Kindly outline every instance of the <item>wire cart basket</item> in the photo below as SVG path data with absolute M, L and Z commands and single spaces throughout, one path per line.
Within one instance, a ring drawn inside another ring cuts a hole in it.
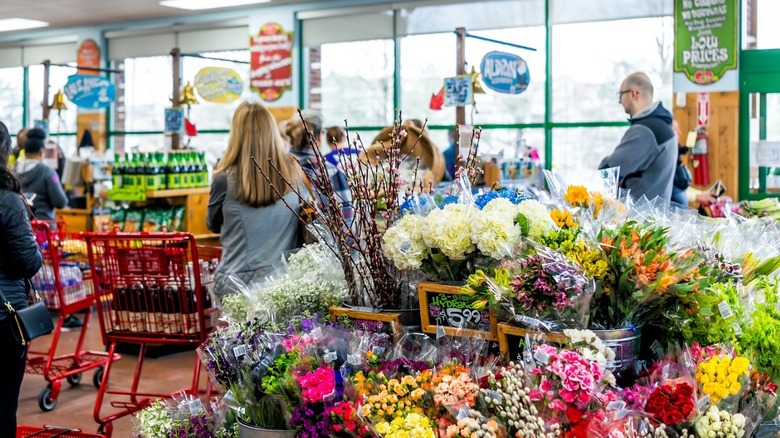
M 211 297 L 214 272 L 221 258 L 221 248 L 202 247 L 196 246 L 194 236 L 188 233 L 133 233 L 112 232 L 108 233 L 83 233 L 87 246 L 94 287 L 97 292 L 99 321 L 104 343 L 108 346 L 109 355 L 113 357 L 117 343 L 136 343 L 140 347 L 133 379 L 130 390 L 107 390 L 112 360 L 107 364 L 94 409 L 94 419 L 100 426 L 98 431 L 110 437 L 114 420 L 133 413 L 147 406 L 156 398 L 167 397 L 183 391 L 193 394 L 197 394 L 200 375 L 200 362 L 197 358 L 191 388 L 179 388 L 167 393 L 139 393 L 139 382 L 148 344 L 199 345 L 205 340 L 213 325 L 212 317 L 216 316 Z M 111 406 L 120 410 L 101 418 L 101 405 L 106 394 L 123 396 L 124 401 L 112 401 Z
M 17 428 L 16 438 L 105 438 L 104 435 L 85 433 L 78 429 L 72 429 L 63 427 L 49 426 L 36 427 L 34 426 L 24 426 L 20 425 Z
M 56 408 L 63 378 L 72 386 L 79 386 L 84 372 L 93 369 L 97 370 L 93 376 L 93 383 L 97 388 L 100 383 L 104 366 L 108 361 L 108 353 L 82 349 L 91 317 L 91 308 L 95 301 L 89 267 L 87 260 L 86 243 L 77 235 L 67 234 L 64 222 L 34 221 L 31 225 L 43 258 L 42 269 L 30 280 L 48 308 L 52 313 L 58 313 L 59 317 L 52 334 L 52 341 L 47 351 L 28 350 L 26 364 L 26 373 L 42 375 L 49 385 L 41 391 L 38 400 L 39 408 L 46 413 Z M 85 309 L 86 313 L 74 353 L 56 354 L 66 316 Z

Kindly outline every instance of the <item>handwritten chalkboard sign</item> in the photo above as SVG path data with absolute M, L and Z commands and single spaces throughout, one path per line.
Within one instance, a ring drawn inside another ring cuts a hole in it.
M 499 346 L 501 354 L 507 361 L 521 362 L 523 359 L 523 353 L 529 340 L 532 345 L 537 345 L 543 343 L 549 343 L 561 345 L 565 344 L 568 338 L 564 335 L 560 333 L 545 333 L 533 331 L 503 323 L 498 323 L 497 327 Z
M 492 311 L 488 309 L 473 309 L 472 303 L 473 299 L 472 295 L 461 291 L 461 286 L 453 286 L 434 283 L 418 283 L 418 290 L 421 316 L 422 330 L 427 333 L 437 333 L 438 328 L 442 328 L 447 335 L 456 336 L 478 337 L 488 340 L 497 340 L 496 325 L 497 321 Z
M 371 333 L 376 333 L 387 334 L 396 338 L 402 332 L 400 323 L 401 313 L 393 313 L 362 311 L 343 307 L 332 306 L 329 310 L 329 314 L 331 322 L 338 323 L 346 319 L 345 328 L 356 329 Z

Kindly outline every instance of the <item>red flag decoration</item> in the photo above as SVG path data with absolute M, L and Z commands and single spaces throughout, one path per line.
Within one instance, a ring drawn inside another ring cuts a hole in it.
M 443 86 L 440 91 L 436 94 L 432 94 L 430 101 L 429 108 L 432 110 L 441 110 L 443 106 L 444 100 L 445 89 Z
M 189 119 L 185 118 L 185 132 L 188 137 L 192 137 L 197 136 L 197 129 L 195 124 L 191 123 Z

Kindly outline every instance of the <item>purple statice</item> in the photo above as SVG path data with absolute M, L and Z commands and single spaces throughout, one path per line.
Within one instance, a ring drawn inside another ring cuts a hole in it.
M 573 267 L 560 264 L 550 264 L 544 263 L 540 255 L 532 255 L 523 260 L 520 264 L 520 272 L 512 279 L 512 289 L 519 304 L 525 311 L 537 311 L 544 312 L 555 309 L 560 310 L 571 307 L 575 299 L 583 293 L 584 281 L 574 281 L 579 277 Z
M 169 435 L 170 438 L 214 438 L 216 426 L 214 419 L 203 413 L 190 417 L 189 420 L 172 428 Z
M 433 304 L 429 304 L 428 309 L 429 307 L 429 314 L 434 318 L 438 318 L 439 314 L 441 314 L 442 308 L 439 306 Z
M 243 362 L 254 353 L 268 349 L 273 343 L 266 333 L 261 330 L 256 321 L 250 321 L 243 326 L 241 330 L 218 329 L 211 333 L 199 348 L 200 357 L 213 381 L 223 388 L 229 387 L 231 383 L 236 381 L 239 369 Z
M 419 361 L 414 361 L 403 358 L 399 358 L 391 361 L 386 361 L 380 365 L 378 371 L 389 377 L 399 374 L 412 374 L 433 368 L 429 362 Z
M 491 323 L 490 319 L 490 315 L 489 311 L 485 310 L 483 310 L 480 314 L 480 323 L 489 325 Z
M 291 415 L 290 425 L 297 430 L 296 435 L 297 438 L 316 438 L 324 436 L 329 436 L 332 424 L 328 412 L 323 403 L 315 403 L 311 404 L 303 404 L 296 407 Z

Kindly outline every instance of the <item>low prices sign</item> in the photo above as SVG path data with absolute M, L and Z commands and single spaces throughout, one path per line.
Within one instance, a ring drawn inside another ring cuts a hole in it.
M 109 107 L 116 97 L 115 86 L 106 78 L 89 74 L 77 74 L 69 77 L 64 89 L 65 95 L 76 105 L 81 108 L 92 109 L 99 109 Z
M 250 67 L 250 87 L 258 92 L 262 99 L 268 102 L 278 101 L 284 91 L 292 89 L 292 55 L 293 37 L 291 32 L 284 32 L 280 24 L 274 23 L 269 23 L 262 26 L 257 35 L 250 38 L 250 50 L 251 54 Z
M 738 25 L 737 0 L 675 0 L 675 44 L 674 71 L 683 73 L 694 84 L 705 85 L 714 83 L 721 79 L 727 71 L 736 69 L 738 60 L 738 42 L 737 35 Z

